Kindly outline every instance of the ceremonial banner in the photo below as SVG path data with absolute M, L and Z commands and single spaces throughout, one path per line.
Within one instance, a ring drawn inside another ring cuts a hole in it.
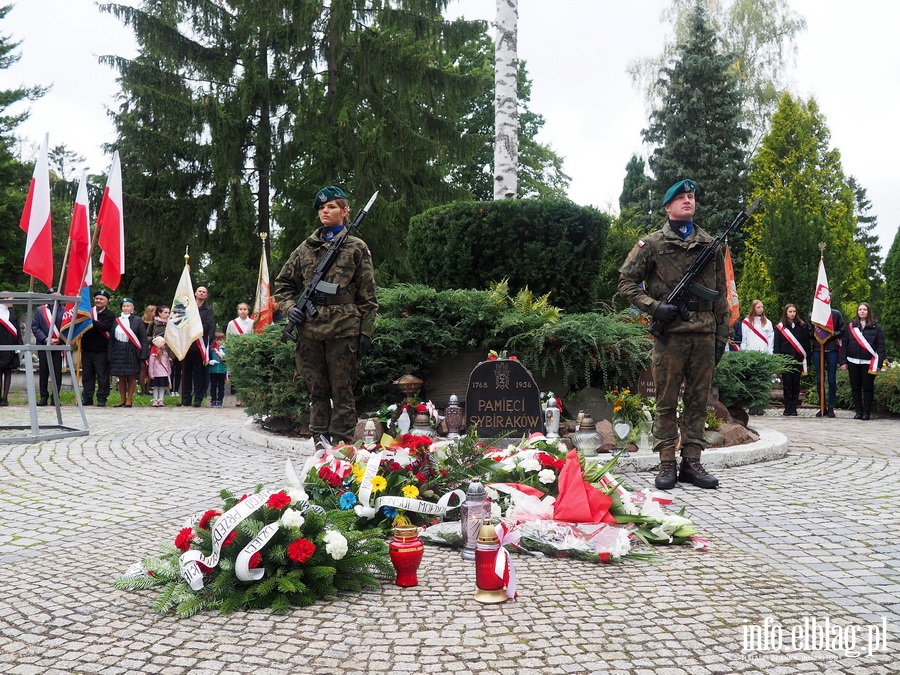
M 833 318 L 831 312 L 831 301 L 829 287 L 823 257 L 820 260 L 811 316 L 811 322 L 820 330 L 816 330 L 816 337 L 820 342 L 824 342 L 834 331 Z
M 737 294 L 734 270 L 730 247 L 726 245 L 725 250 L 725 264 L 726 286 L 728 304 L 730 311 L 729 326 L 734 324 L 740 317 L 739 299 Z
M 101 282 L 112 290 L 117 289 L 125 270 L 123 199 L 121 168 L 117 150 L 114 154 L 96 225 L 100 228 L 99 243 L 102 252 L 100 260 L 102 264 Z
M 191 281 L 189 267 L 186 263 L 171 305 L 171 313 L 165 332 L 165 340 L 169 347 L 179 360 L 183 360 L 192 343 L 203 336 L 203 328 Z
M 68 296 L 80 296 L 78 303 L 68 303 L 63 314 L 62 333 L 68 340 L 68 332 L 73 321 L 75 325 L 72 336 L 72 342 L 93 326 L 91 312 L 93 305 L 90 289 L 92 278 L 92 266 L 90 258 L 90 239 L 88 205 L 88 195 L 86 185 L 86 174 L 82 174 L 74 206 L 69 235 L 70 243 L 70 252 L 63 293 Z
M 253 310 L 254 328 L 255 332 L 261 333 L 265 327 L 272 322 L 274 302 L 270 294 L 270 280 L 265 246 L 263 243 L 258 280 L 256 297 Z

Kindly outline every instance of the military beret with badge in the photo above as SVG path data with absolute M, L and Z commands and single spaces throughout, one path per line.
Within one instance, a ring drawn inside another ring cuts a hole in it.
M 317 211 L 321 206 L 330 201 L 337 199 L 349 199 L 342 189 L 336 186 L 328 186 L 321 189 L 316 195 L 314 202 L 314 210 Z
M 677 196 L 684 193 L 696 193 L 696 184 L 691 179 L 685 179 L 676 183 L 669 188 L 665 194 L 662 204 L 663 208 Z

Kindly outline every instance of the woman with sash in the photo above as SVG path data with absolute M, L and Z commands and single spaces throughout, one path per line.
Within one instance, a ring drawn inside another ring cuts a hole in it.
M 859 303 L 856 315 L 849 324 L 846 338 L 843 343 L 844 348 L 841 352 L 841 370 L 847 370 L 856 413 L 853 419 L 869 420 L 874 396 L 874 385 L 875 377 L 885 359 L 885 339 L 881 325 L 874 315 L 868 302 Z
M 149 352 L 145 325 L 141 318 L 134 315 L 134 302 L 129 298 L 124 298 L 121 302 L 121 315 L 116 320 L 109 342 L 109 371 L 111 375 L 118 377 L 120 402 L 116 407 L 132 407 L 137 378 L 141 372 L 141 363 L 149 357 Z
M 752 301 L 748 315 L 742 321 L 742 337 L 740 351 L 757 351 L 772 354 L 774 349 L 774 330 L 772 322 L 767 319 L 764 312 L 764 303 L 757 299 Z M 752 409 L 748 412 L 752 415 L 763 415 L 764 411 L 760 409 Z
M 797 408 L 799 404 L 800 380 L 802 374 L 806 374 L 810 355 L 809 333 L 805 323 L 799 316 L 795 304 L 788 303 L 783 310 L 780 322 L 775 326 L 774 339 L 774 353 L 786 355 L 796 362 L 788 367 L 783 369 L 781 373 L 783 390 L 784 408 L 783 416 L 798 416 Z

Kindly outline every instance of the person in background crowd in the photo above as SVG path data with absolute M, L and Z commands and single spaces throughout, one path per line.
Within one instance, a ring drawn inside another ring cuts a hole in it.
M 809 333 L 806 325 L 799 316 L 795 304 L 788 303 L 783 310 L 779 324 L 775 326 L 774 343 L 774 353 L 788 356 L 796 362 L 790 366 L 781 371 L 784 406 L 783 416 L 798 416 L 798 411 L 801 374 L 806 374 L 810 355 Z
M 815 370 L 817 386 L 821 402 L 824 398 L 822 390 L 822 374 L 820 370 L 820 361 L 824 353 L 825 373 L 827 380 L 827 400 L 825 410 L 825 417 L 835 418 L 834 407 L 836 399 L 837 383 L 836 375 L 839 361 L 839 353 L 845 333 L 845 321 L 841 312 L 832 307 L 831 312 L 833 331 L 830 335 L 824 330 L 814 325 L 810 319 L 807 320 L 807 326 L 810 333 L 810 343 L 813 350 L 811 360 Z M 816 417 L 822 417 L 822 409 L 816 413 Z M 817 335 L 824 341 L 818 340 Z
M 346 194 L 338 186 L 328 186 L 316 193 L 313 206 L 322 225 L 294 250 L 275 280 L 274 299 L 290 320 L 299 326 L 295 358 L 311 399 L 309 427 L 314 436 L 330 435 L 332 442 L 353 442 L 357 420 L 354 392 L 360 361 L 369 350 L 377 309 L 376 288 L 371 255 L 365 242 L 354 236 L 348 236 L 341 248 L 337 259 L 323 280 L 334 287 L 325 291 L 318 287 L 313 299 L 319 313 L 302 323 L 303 311 L 296 302 L 334 238 L 341 234 L 349 222 L 349 206 Z
M 60 330 L 64 308 L 61 304 L 56 306 L 56 314 L 55 319 L 51 324 L 51 319 L 54 308 L 52 303 L 48 303 L 35 310 L 32 320 L 32 332 L 38 344 L 61 345 L 61 337 Z M 39 399 L 35 405 L 42 406 L 48 405 L 48 401 L 53 404 L 49 383 L 51 363 L 57 390 L 61 387 L 62 367 L 62 351 L 55 350 L 50 352 L 49 361 L 47 351 L 39 351 Z M 51 287 L 48 292 L 52 294 L 58 294 L 58 287 Z
M 94 394 L 96 385 L 97 405 L 101 407 L 105 406 L 110 392 L 109 357 L 109 336 L 114 326 L 116 317 L 108 307 L 110 294 L 102 288 L 94 294 L 94 306 L 91 311 L 92 319 L 92 327 L 79 338 L 79 348 L 81 361 L 82 405 L 89 406 L 94 405 Z
M 741 351 L 757 351 L 772 354 L 774 346 L 774 327 L 765 315 L 763 302 L 757 299 L 752 301 L 748 315 L 742 321 L 742 334 Z M 756 408 L 749 411 L 751 415 L 764 415 L 764 409 Z
M 141 366 L 141 372 L 139 378 L 140 391 L 142 395 L 147 395 L 151 392 L 150 383 L 150 377 L 148 371 L 148 361 L 142 361 Z M 145 309 L 141 319 L 145 326 L 145 329 L 149 335 L 150 328 L 156 315 L 156 305 L 148 305 Z
M 213 340 L 215 325 L 215 315 L 212 307 L 208 302 L 208 289 L 200 285 L 195 291 L 195 298 L 199 312 L 203 329 L 203 335 L 199 340 L 192 343 L 182 362 L 182 392 L 181 406 L 201 407 L 208 388 L 208 380 L 206 364 L 208 360 L 208 352 Z M 202 352 L 198 341 L 203 341 Z
M 874 394 L 874 386 L 875 378 L 885 359 L 885 337 L 881 325 L 876 318 L 868 302 L 859 303 L 856 315 L 847 328 L 847 335 L 841 355 L 841 369 L 847 370 L 856 414 L 853 419 L 870 420 Z
M 153 407 L 163 407 L 165 394 L 170 385 L 171 375 L 171 356 L 165 340 L 165 332 L 170 314 L 170 308 L 166 305 L 158 305 L 154 313 L 154 319 L 148 331 L 148 340 L 150 344 L 150 349 L 148 361 L 148 374 L 151 379 L 151 386 L 153 394 Z
M 695 198 L 696 184 L 687 179 L 671 185 L 662 202 L 669 219 L 659 230 L 649 233 L 637 242 L 619 269 L 618 291 L 621 296 L 666 326 L 667 341 L 654 340 L 651 357 L 653 374 L 658 394 L 656 414 L 652 429 L 655 452 L 659 452 L 660 468 L 654 484 L 659 490 L 673 489 L 678 481 L 707 489 L 717 488 L 719 480 L 705 470 L 700 460 L 706 446 L 705 427 L 708 400 L 715 367 L 724 353 L 731 331 L 729 324 L 731 314 L 727 297 L 724 253 L 720 248 L 698 279 L 699 284 L 713 291 L 714 299 L 691 298 L 686 304 L 689 320 L 683 319 L 680 308 L 666 301 L 699 252 L 714 239 L 692 222 L 697 207 Z M 684 408 L 683 416 L 678 419 L 677 406 L 682 383 Z M 680 472 L 676 462 L 676 451 L 680 444 L 681 459 Z
M 118 382 L 120 402 L 116 407 L 132 407 L 137 378 L 141 371 L 141 362 L 147 359 L 149 354 L 145 325 L 141 319 L 134 315 L 134 301 L 126 297 L 121 302 L 121 315 L 116 320 L 109 343 L 109 352 L 110 374 L 119 378 Z
M 739 351 L 743 336 L 742 327 L 742 319 L 737 319 L 732 325 L 733 336 L 729 341 L 728 347 L 729 351 Z
M 0 345 L 9 346 L 22 344 L 21 332 L 18 323 L 18 318 L 10 303 L 3 301 L 0 305 Z M 19 368 L 20 362 L 18 352 L 14 350 L 2 350 L 0 354 L 0 406 L 9 406 L 8 399 L 13 371 Z
M 216 332 L 211 350 L 208 364 L 210 385 L 210 407 L 223 407 L 224 392 L 225 384 L 227 377 L 226 356 L 224 344 L 225 338 L 225 334 L 221 332 Z
M 229 322 L 226 328 L 226 336 L 250 334 L 254 332 L 254 321 L 250 317 L 250 306 L 246 303 L 238 303 L 237 308 L 238 317 Z M 235 405 L 238 407 L 242 406 L 242 402 L 232 383 L 231 393 L 236 396 L 236 401 Z

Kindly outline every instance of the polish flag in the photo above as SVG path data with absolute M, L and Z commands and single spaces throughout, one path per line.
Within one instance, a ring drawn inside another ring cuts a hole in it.
M 117 289 L 125 270 L 123 200 L 121 170 L 118 152 L 115 151 L 107 182 L 102 199 L 96 226 L 100 228 L 99 245 L 102 252 L 100 260 L 102 264 L 101 283 L 113 290 Z
M 258 280 L 257 292 L 255 300 L 253 312 L 254 324 L 254 331 L 258 333 L 262 333 L 265 327 L 272 322 L 273 314 L 273 300 L 270 294 L 270 280 L 265 246 L 263 243 Z
M 64 294 L 70 296 L 78 296 L 84 285 L 90 285 L 92 281 L 92 266 L 90 258 L 90 238 L 88 208 L 88 194 L 86 184 L 86 174 L 82 174 L 74 206 L 69 236 L 71 243 L 69 265 L 64 286 L 65 290 Z
M 820 330 L 816 330 L 816 336 L 822 343 L 830 335 L 834 332 L 834 328 L 833 317 L 831 311 L 831 302 L 829 286 L 824 263 L 824 258 L 820 257 L 816 287 L 814 295 L 813 306 L 810 321 Z M 822 338 L 819 337 L 821 331 Z
M 53 266 L 51 220 L 49 173 L 48 162 L 48 135 L 47 133 L 36 161 L 33 177 L 30 184 L 25 206 L 20 222 L 20 228 L 27 233 L 23 271 L 27 274 L 39 279 L 49 287 L 53 286 Z

